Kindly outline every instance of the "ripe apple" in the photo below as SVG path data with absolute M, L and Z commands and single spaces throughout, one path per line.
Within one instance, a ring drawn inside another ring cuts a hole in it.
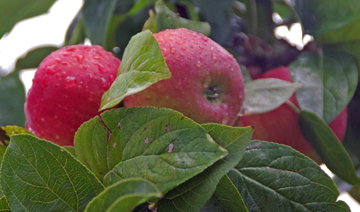
M 80 125 L 84 122 L 99 114 L 98 109 L 100 105 L 102 95 L 110 86 L 116 77 L 118 69 L 120 65 L 120 60 L 114 57 L 111 53 L 106 51 L 100 46 L 95 45 L 93 46 L 75 45 L 77 46 L 68 46 L 53 52 L 43 60 L 36 71 L 32 86 L 28 94 L 24 109 L 26 118 L 26 128 L 39 137 L 50 141 L 59 145 L 73 145 L 73 141 L 74 135 Z
M 288 145 L 297 150 L 310 157 L 319 163 L 321 160 L 315 151 L 303 136 L 298 123 L 299 116 L 288 104 L 283 104 L 275 110 L 266 113 L 246 116 L 241 117 L 238 123 L 239 126 L 255 126 L 252 139 L 256 139 L 269 141 L 278 143 Z M 347 106 L 329 125 L 341 142 L 345 134 L 347 122 Z M 268 71 L 258 77 L 257 79 L 264 78 L 276 78 L 291 82 L 291 76 L 288 67 L 280 67 Z M 294 94 L 289 100 L 296 105 L 298 105 Z
M 235 124 L 237 116 L 241 109 L 244 98 L 244 80 L 239 65 L 232 55 L 217 43 L 203 35 L 183 28 L 177 29 L 170 29 L 153 34 L 159 43 L 164 57 L 168 67 L 172 75 L 170 79 L 160 81 L 141 92 L 125 97 L 124 102 L 125 107 L 142 106 L 167 107 L 178 111 L 190 118 L 199 123 L 208 123 L 210 122 L 231 125 Z

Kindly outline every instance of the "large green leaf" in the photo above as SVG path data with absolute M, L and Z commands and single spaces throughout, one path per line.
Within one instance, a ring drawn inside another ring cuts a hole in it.
M 329 123 L 340 113 L 349 102 L 353 93 L 356 88 L 356 82 L 351 77 L 356 76 L 357 69 L 354 63 L 344 55 L 338 52 L 337 57 L 324 55 L 320 56 L 309 52 L 305 52 L 300 55 L 297 60 L 290 65 L 290 71 L 293 82 L 300 82 L 303 86 L 295 92 L 300 108 L 314 113 Z
M 239 164 L 227 174 L 240 193 L 243 198 L 247 208 L 250 211 L 314 211 L 318 212 L 321 211 L 326 212 L 330 211 L 343 212 L 351 212 L 346 204 L 337 200 L 339 193 L 336 186 L 329 176 L 321 170 L 319 166 L 307 157 L 287 146 L 263 141 L 251 141 L 243 158 Z
M 44 13 L 48 11 L 48 10 L 55 1 L 56 0 L 5 0 L 0 2 L 0 38 L 5 34 L 3 33 L 9 32 L 18 21 Z
M 212 197 L 200 211 L 201 212 L 248 212 L 248 211 L 242 198 L 239 192 L 235 186 L 227 175 L 225 175 L 220 181 L 217 186 L 215 191 Z
M 145 89 L 151 85 L 161 80 L 166 79 L 171 77 L 171 74 L 166 64 L 160 47 L 157 41 L 150 31 L 146 30 L 133 36 L 125 50 L 119 70 L 118 76 L 113 83 L 108 91 L 103 94 L 101 102 L 100 110 L 110 108 L 118 104 L 126 96 L 136 93 Z
M 198 175 L 167 193 L 164 197 L 158 204 L 158 208 L 160 212 L 173 211 L 173 212 L 180 211 L 194 212 L 199 211 L 211 197 L 215 190 L 218 183 L 224 175 L 238 163 L 239 163 L 245 152 L 245 150 L 252 135 L 253 129 L 250 127 L 242 128 L 238 128 L 214 124 L 203 124 L 202 127 L 204 127 L 210 135 L 215 141 L 217 143 L 229 152 L 227 156 L 217 162 Z
M 323 40 L 324 37 L 321 36 L 323 33 L 333 31 L 332 33 L 333 35 L 339 33 L 339 34 L 335 36 L 340 36 L 343 31 L 349 26 L 354 23 L 356 23 L 355 20 L 359 17 L 360 13 L 360 2 L 357 0 L 295 0 L 293 4 L 300 18 L 305 29 L 305 33 L 309 33 L 315 36 L 315 39 L 320 42 L 327 42 L 327 40 Z M 349 38 L 347 37 L 339 38 L 344 41 Z
M 243 103 L 244 114 L 246 115 L 263 113 L 268 112 L 277 108 L 288 100 L 301 85 L 298 83 L 293 83 L 278 79 L 272 78 L 266 79 L 261 79 L 250 81 L 245 83 L 245 99 Z
M 210 25 L 206 22 L 201 22 L 187 19 L 180 17 L 169 9 L 165 5 L 162 0 L 158 0 L 155 5 L 155 9 L 156 15 L 152 12 L 150 12 L 150 16 L 149 18 L 144 25 L 144 29 L 149 29 L 154 33 L 167 29 L 186 28 L 203 34 L 207 36 L 211 35 L 210 34 L 210 29 L 211 31 Z
M 360 185 L 360 178 L 356 175 L 356 171 L 350 157 L 336 136 L 326 123 L 314 114 L 310 112 L 304 111 L 300 111 L 300 117 L 299 122 L 300 128 L 304 136 L 311 144 L 317 152 L 323 161 L 331 171 L 335 174 L 340 178 L 350 184 L 355 185 Z
M 25 116 L 24 112 L 25 94 L 25 90 L 23 85 L 20 80 L 18 72 L 15 71 L 4 77 L 0 76 L 0 126 L 13 125 L 21 126 L 25 126 Z
M 77 154 L 79 159 L 87 164 L 94 173 L 101 179 L 104 173 L 108 172 L 104 178 L 105 185 L 110 185 L 122 179 L 136 177 L 142 177 L 156 184 L 163 193 L 196 175 L 226 155 L 227 151 L 215 143 L 208 133 L 201 126 L 177 112 L 169 109 L 158 109 L 149 107 L 147 108 L 121 108 L 108 111 L 82 125 L 76 134 L 74 143 L 77 150 Z
M 47 141 L 39 139 L 31 135 L 15 135 L 10 137 L 10 143 L 5 153 L 1 169 L 1 187 L 12 210 L 13 211 L 83 211 L 90 200 L 101 192 L 104 188 L 103 186 L 90 171 L 66 151 L 60 147 Z
M 89 0 L 84 3 L 82 10 L 83 17 L 84 21 L 84 26 L 85 32 L 88 37 L 93 42 L 91 43 L 101 45 L 105 47 L 106 38 L 108 25 L 111 17 L 115 9 L 116 4 L 118 0 L 109 0 L 105 1 L 99 0 Z
M 150 182 L 140 178 L 132 178 L 128 179 L 122 180 L 107 188 L 91 201 L 88 205 L 85 211 L 88 212 L 115 212 L 119 211 L 124 212 L 131 212 L 136 206 L 141 204 L 151 199 L 158 198 L 162 197 L 162 195 L 155 185 Z

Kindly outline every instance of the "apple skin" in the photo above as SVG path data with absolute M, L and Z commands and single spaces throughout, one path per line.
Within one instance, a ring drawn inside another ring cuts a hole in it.
M 244 90 L 244 82 L 241 70 L 239 65 L 232 55 L 217 43 L 203 35 L 183 28 L 177 29 L 170 29 L 154 34 L 159 44 L 168 67 L 172 75 L 170 79 L 160 81 L 152 85 L 144 91 L 125 97 L 124 102 L 125 107 L 144 106 L 164 107 L 176 110 L 188 117 L 199 123 L 220 123 L 226 125 L 235 125 L 237 119 L 237 115 L 240 111 L 245 97 Z
M 33 80 L 33 84 L 28 93 L 24 107 L 26 120 L 26 128 L 40 138 L 47 140 L 62 146 L 66 146 L 73 145 L 73 139 L 75 133 L 82 123 L 100 114 L 99 110 L 102 95 L 107 90 L 115 79 L 120 65 L 120 60 L 113 56 L 111 52 L 107 52 L 100 46 L 95 45 L 91 46 L 79 45 L 67 46 L 53 52 L 44 59 L 40 64 L 36 72 Z
M 276 109 L 266 113 L 246 116 L 241 117 L 238 123 L 238 126 L 254 126 L 254 131 L 252 139 L 264 140 L 287 145 L 295 149 L 308 156 L 319 163 L 321 162 L 320 158 L 312 147 L 303 136 L 299 126 L 299 116 L 291 107 L 286 104 L 283 104 Z M 347 123 L 347 107 L 345 107 L 341 113 L 328 125 L 333 131 L 341 142 L 345 134 Z M 261 75 L 255 79 L 268 78 L 276 78 L 291 82 L 291 76 L 288 67 L 280 67 L 268 71 Z M 298 106 L 295 95 L 295 93 L 289 100 L 293 103 Z

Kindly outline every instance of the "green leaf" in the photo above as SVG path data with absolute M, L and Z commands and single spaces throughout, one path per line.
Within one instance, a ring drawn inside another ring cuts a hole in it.
M 0 38 L 7 32 L 11 30 L 16 23 L 24 19 L 32 17 L 47 12 L 52 5 L 56 0 L 12 0 L 10 1 L 0 1 Z
M 2 196 L 0 199 L 0 212 L 6 212 L 10 211 L 10 208 L 5 197 L 6 196 Z
M 83 6 L 82 11 L 84 22 L 84 26 L 85 32 L 87 36 L 92 42 L 92 44 L 96 44 L 101 45 L 105 47 L 106 38 L 107 34 L 107 30 L 109 23 L 111 17 L 114 11 L 117 1 L 118 0 L 110 0 L 106 1 L 98 0 L 93 0 L 89 1 L 85 1 Z
M 166 6 L 162 0 L 158 0 L 155 5 L 155 10 L 156 14 L 150 11 L 150 16 L 144 25 L 144 29 L 150 29 L 154 33 L 162 31 L 166 29 L 186 28 L 190 30 L 198 32 L 208 36 L 210 35 L 210 29 L 211 31 L 210 25 L 206 22 L 202 22 L 186 19 L 179 16 L 173 12 L 168 8 Z
M 244 115 L 258 114 L 268 112 L 277 108 L 288 100 L 301 85 L 302 84 L 297 83 L 293 83 L 278 79 L 272 78 L 266 79 L 260 79 L 249 81 L 245 83 L 245 95 L 246 97 L 243 103 L 243 109 Z
M 321 170 L 317 164 L 304 155 L 294 150 L 287 146 L 263 141 L 251 141 L 243 158 L 237 166 L 227 174 L 242 196 L 249 211 L 321 211 L 325 212 L 330 211 L 345 212 L 350 212 L 348 206 L 342 202 L 336 202 L 339 192 L 336 186 L 329 176 Z
M 228 37 L 230 33 L 231 29 L 230 25 L 231 19 L 233 12 L 233 0 L 221 0 L 223 1 L 215 0 L 191 0 L 195 6 L 199 8 L 199 13 L 201 20 L 205 21 L 209 23 L 211 28 L 211 33 L 210 37 L 218 43 L 224 42 Z
M 101 192 L 104 188 L 92 173 L 69 153 L 62 148 L 45 140 L 41 140 L 31 135 L 15 135 L 10 138 L 10 143 L 5 153 L 1 169 L 1 187 L 12 210 L 15 211 L 83 211 L 90 200 Z
M 356 76 L 356 67 L 352 64 L 347 65 L 343 62 L 351 62 L 351 60 L 343 60 L 343 57 L 336 58 L 327 56 L 328 55 L 319 56 L 309 52 L 301 53 L 297 60 L 290 65 L 290 71 L 293 82 L 300 82 L 303 86 L 296 91 L 297 100 L 301 109 L 312 112 L 329 123 L 340 114 L 340 113 L 348 103 L 355 87 L 353 82 L 348 79 L 349 76 Z
M 43 47 L 32 50 L 27 53 L 25 57 L 19 59 L 16 64 L 16 68 L 19 70 L 24 69 L 37 68 L 39 65 L 44 59 L 47 56 L 52 52 L 60 48 L 54 47 L 49 46 L 47 47 Z
M 325 32 L 319 36 L 318 37 L 317 42 L 323 44 L 338 43 L 356 41 L 360 41 L 360 35 L 359 37 L 360 31 L 360 12 L 358 16 L 352 23 L 350 23 L 343 27 L 337 30 Z
M 63 148 L 69 152 L 70 154 L 76 158 L 77 158 L 76 153 L 76 149 L 72 146 L 64 146 L 61 148 Z
M 162 195 L 155 185 L 150 182 L 140 178 L 128 178 L 130 179 L 125 179 L 118 182 L 113 185 L 108 187 L 90 202 L 87 207 L 85 211 L 88 212 L 115 212 L 119 211 L 124 212 L 130 212 L 137 206 L 151 199 L 156 198 L 161 198 Z
M 150 31 L 146 30 L 133 36 L 125 50 L 119 70 L 118 76 L 113 83 L 108 91 L 103 94 L 101 102 L 100 110 L 110 108 L 118 104 L 126 96 L 136 93 L 145 89 L 151 85 L 161 80 L 170 78 L 171 74 L 167 66 L 160 47 L 157 41 Z
M 355 23 L 354 21 L 359 17 L 360 13 L 360 2 L 357 0 L 344 0 L 340 1 L 336 0 L 319 0 L 315 1 L 311 0 L 295 0 L 294 4 L 302 23 L 305 28 L 305 32 L 307 31 L 315 36 L 315 40 L 322 42 L 320 38 L 323 33 L 326 32 L 338 30 L 347 26 L 350 24 Z
M 159 211 L 185 211 L 189 212 L 193 211 L 195 212 L 202 208 L 211 197 L 215 190 L 218 183 L 224 175 L 238 163 L 239 163 L 245 152 L 245 150 L 252 135 L 253 129 L 250 127 L 243 128 L 233 127 L 215 124 L 203 124 L 202 127 L 204 127 L 213 139 L 221 146 L 226 149 L 229 153 L 227 156 L 215 163 L 200 174 L 189 180 L 167 193 L 162 200 L 159 201 L 158 206 Z
M 225 175 L 220 181 L 217 186 L 215 191 L 212 197 L 200 211 L 201 212 L 221 212 L 219 211 L 228 212 L 248 212 L 248 211 L 242 198 L 239 192 L 235 186 L 227 175 Z
M 106 112 L 102 114 L 102 121 L 106 127 L 111 133 L 111 138 L 107 147 L 111 153 L 105 151 L 99 152 L 99 157 L 116 158 L 109 162 L 116 165 L 111 171 L 106 174 L 103 181 L 106 186 L 113 184 L 119 180 L 128 178 L 139 177 L 146 179 L 154 183 L 163 194 L 182 183 L 200 173 L 219 159 L 225 157 L 228 153 L 225 149 L 215 143 L 209 134 L 200 125 L 185 117 L 181 113 L 168 109 L 158 109 L 150 107 L 148 108 L 122 108 Z M 107 136 L 97 142 L 106 143 Z M 116 143 L 113 142 L 112 138 L 116 139 Z M 90 154 L 95 154 L 90 151 L 86 151 Z M 79 150 L 76 145 L 76 147 L 80 156 Z
M 336 136 L 326 123 L 314 114 L 310 112 L 304 111 L 300 111 L 300 117 L 299 122 L 300 128 L 305 138 L 309 141 L 323 161 L 331 171 L 335 174 L 340 178 L 350 184 L 355 185 L 360 185 L 360 178 L 356 175 L 356 171 L 350 157 Z
M 25 90 L 23 85 L 20 80 L 18 72 L 15 71 L 4 77 L 0 76 L 0 126 L 12 125 L 25 126 L 24 104 L 25 102 Z

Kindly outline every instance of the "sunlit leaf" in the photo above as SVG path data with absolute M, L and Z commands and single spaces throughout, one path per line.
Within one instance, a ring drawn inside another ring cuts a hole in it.
M 166 79 L 171 77 L 171 74 L 166 64 L 160 47 L 157 41 L 150 31 L 146 30 L 133 36 L 125 50 L 119 70 L 118 76 L 113 83 L 108 91 L 103 94 L 101 102 L 100 110 L 110 108 L 118 104 L 126 96 L 136 93 L 145 89 L 151 85 L 161 80 Z

